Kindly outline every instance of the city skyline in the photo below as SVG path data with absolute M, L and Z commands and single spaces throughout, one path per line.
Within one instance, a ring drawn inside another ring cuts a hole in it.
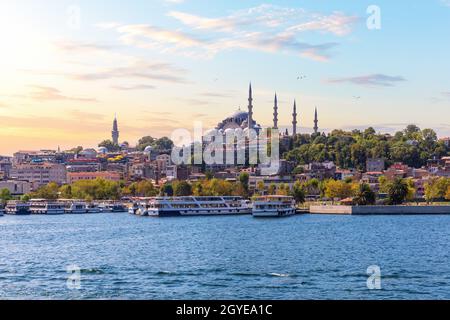
M 215 127 L 217 121 L 247 106 L 247 87 L 250 80 L 253 85 L 253 116 L 264 126 L 272 126 L 274 95 L 276 91 L 278 100 L 278 126 L 292 128 L 292 104 L 296 100 L 299 133 L 312 133 L 315 107 L 319 110 L 320 130 L 365 128 L 371 126 L 384 133 L 400 130 L 410 123 L 435 129 L 440 137 L 450 136 L 450 126 L 444 121 L 450 117 L 450 88 L 447 83 L 450 45 L 443 40 L 450 27 L 450 8 L 447 2 L 438 0 L 417 3 L 377 1 L 381 16 L 381 29 L 371 30 L 366 25 L 368 7 L 373 4 L 367 1 L 352 2 L 340 1 L 325 4 L 312 1 L 257 1 L 220 3 L 212 8 L 207 6 L 207 1 L 155 1 L 131 1 L 123 12 L 119 1 L 56 1 L 18 1 L 13 4 L 0 3 L 0 33 L 5 45 L 0 54 L 0 65 L 2 69 L 0 95 L 0 154 L 8 155 L 19 149 L 71 148 L 80 145 L 91 148 L 110 136 L 112 118 L 116 112 L 120 123 L 120 139 L 134 145 L 141 136 L 170 136 L 171 131 L 178 128 L 192 128 L 194 120 L 201 120 L 205 129 Z M 431 19 L 435 23 L 424 25 L 416 22 Z

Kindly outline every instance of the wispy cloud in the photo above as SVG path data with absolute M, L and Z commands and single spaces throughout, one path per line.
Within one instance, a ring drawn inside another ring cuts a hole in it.
M 447 92 L 442 92 L 441 94 L 446 97 L 449 98 L 450 98 L 450 91 L 445 91 Z
M 283 52 L 325 62 L 331 58 L 330 50 L 339 44 L 333 41 L 315 44 L 300 40 L 300 34 L 309 31 L 317 31 L 338 36 L 343 36 L 351 32 L 353 25 L 360 19 L 355 16 L 350 16 L 340 12 L 335 12 L 329 15 L 309 13 L 300 8 L 288 8 L 271 5 L 262 5 L 256 7 L 237 11 L 227 16 L 215 18 L 211 18 L 178 11 L 171 11 L 167 15 L 177 20 L 184 26 L 183 32 L 177 29 L 167 29 L 147 24 L 129 25 L 108 24 L 101 27 L 116 30 L 120 35 L 120 39 L 123 43 L 143 48 L 157 49 L 163 52 L 177 53 L 189 56 L 203 56 L 212 57 L 223 50 L 248 49 L 266 52 Z
M 116 86 L 111 86 L 111 88 L 121 91 L 125 91 L 144 90 L 152 90 L 156 89 L 156 87 L 152 85 L 146 85 L 142 84 L 140 85 L 125 86 L 121 86 L 115 85 Z
M 374 87 L 391 87 L 400 82 L 406 81 L 406 79 L 400 76 L 391 76 L 383 74 L 372 74 L 370 75 L 351 77 L 335 78 L 326 80 L 326 82 L 335 84 L 342 83 L 346 83 L 363 86 Z
M 30 87 L 33 89 L 29 94 L 25 95 L 27 97 L 33 100 L 42 102 L 43 101 L 58 101 L 62 100 L 82 102 L 97 102 L 97 99 L 91 98 L 78 97 L 63 95 L 60 90 L 52 87 L 34 85 Z
M 167 63 L 148 63 L 141 60 L 135 62 L 128 66 L 122 67 L 105 68 L 90 72 L 70 75 L 71 78 L 78 80 L 88 81 L 112 79 L 134 79 L 155 80 L 173 83 L 186 83 L 188 82 L 183 76 L 186 71 Z M 145 89 L 151 89 L 148 85 Z

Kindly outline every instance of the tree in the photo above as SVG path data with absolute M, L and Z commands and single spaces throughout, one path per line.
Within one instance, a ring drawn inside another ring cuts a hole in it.
M 246 195 L 245 196 L 247 197 L 249 193 L 249 174 L 245 172 L 244 172 L 239 175 L 239 182 L 244 190 Z
M 264 181 L 258 181 L 257 186 L 256 184 L 256 189 L 259 194 L 262 195 L 264 194 L 265 190 L 265 186 Z
M 166 137 L 162 137 L 162 138 L 156 140 L 152 145 L 158 153 L 159 152 L 171 151 L 174 145 L 173 141 Z
M 305 191 L 302 184 L 298 181 L 294 184 L 294 185 L 292 189 L 291 194 L 295 200 L 297 204 L 303 204 L 305 201 Z
M 388 204 L 393 205 L 399 205 L 403 203 L 407 198 L 409 190 L 408 184 L 405 180 L 400 178 L 396 178 L 393 182 L 390 183 L 388 190 Z
M 274 183 L 271 183 L 269 186 L 268 191 L 268 195 L 275 195 L 277 187 Z
M 138 144 L 136 148 L 140 151 L 144 151 L 146 147 L 151 146 L 154 144 L 155 140 L 153 137 L 149 136 L 144 136 L 146 137 L 142 137 L 138 142 Z
M 325 196 L 328 198 L 333 199 L 337 198 L 339 199 L 343 199 L 351 196 L 352 194 L 352 185 L 343 181 L 329 180 L 325 183 Z
M 362 206 L 370 205 L 374 205 L 376 201 L 376 196 L 374 192 L 373 192 L 368 184 L 362 183 L 364 184 L 359 184 L 358 189 L 356 195 L 354 199 L 355 204 Z
M 450 186 L 448 186 L 446 193 L 445 199 L 450 201 Z
M 109 140 L 105 140 L 100 143 L 99 143 L 98 147 L 102 147 L 106 148 L 109 152 L 115 152 L 120 151 L 120 146 L 117 144 L 113 143 L 113 141 Z
M 163 196 L 165 196 L 172 197 L 174 194 L 173 186 L 170 184 L 164 184 L 161 188 L 160 194 Z
M 446 196 L 447 190 L 450 185 L 450 179 L 449 179 L 442 177 L 441 178 L 433 177 L 428 180 L 424 185 L 425 193 L 425 198 L 427 202 L 431 202 L 435 201 L 439 199 L 444 199 Z
M 173 183 L 173 187 L 174 195 L 177 196 L 191 196 L 192 194 L 192 186 L 186 181 L 176 181 L 174 182 Z
M 31 197 L 34 198 L 44 199 L 49 200 L 57 200 L 59 196 L 59 187 L 57 183 L 52 182 L 48 184 L 43 186 L 42 186 L 36 190 L 37 191 L 31 193 Z
M 64 199 L 72 199 L 72 186 L 70 185 L 62 185 L 59 191 L 60 193 L 60 197 Z
M 11 200 L 12 198 L 11 192 L 7 188 L 0 190 L 0 204 L 4 206 L 5 205 L 7 201 Z

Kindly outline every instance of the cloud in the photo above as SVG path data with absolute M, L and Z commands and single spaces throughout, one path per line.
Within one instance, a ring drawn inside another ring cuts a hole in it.
M 91 98 L 77 97 L 67 96 L 62 94 L 60 90 L 52 87 L 33 85 L 35 86 L 30 86 L 34 89 L 27 95 L 27 97 L 36 101 L 58 101 L 62 100 L 82 102 L 99 102 L 95 99 Z
M 215 98 L 231 98 L 232 96 L 233 95 L 224 93 L 208 92 L 202 92 L 204 93 L 200 93 L 201 96 Z
M 440 0 L 440 1 L 444 6 L 449 7 L 450 7 L 450 0 Z
M 450 91 L 446 91 L 448 92 L 442 92 L 441 94 L 446 97 L 449 98 L 450 98 Z
M 112 88 L 120 91 L 124 91 L 143 90 L 151 90 L 156 89 L 156 87 L 152 85 L 146 85 L 142 84 L 142 85 L 123 86 L 117 86 L 119 85 L 113 86 L 110 87 Z
M 109 23 L 108 27 L 119 33 L 121 41 L 127 45 L 156 50 L 166 53 L 174 53 L 197 57 L 212 57 L 225 50 L 246 49 L 272 53 L 277 52 L 282 52 L 320 61 L 328 61 L 332 56 L 330 50 L 337 46 L 337 42 L 332 41 L 316 44 L 311 43 L 300 40 L 300 35 L 306 32 L 317 31 L 343 37 L 351 32 L 354 24 L 360 19 L 355 16 L 350 16 L 340 12 L 335 12 L 329 15 L 308 12 L 300 8 L 288 8 L 271 5 L 262 5 L 256 7 L 237 11 L 227 16 L 215 18 L 206 17 L 178 11 L 169 11 L 168 16 L 174 18 L 183 25 L 183 29 L 168 29 L 147 24 L 123 25 Z
M 370 75 L 361 76 L 355 77 L 338 78 L 330 79 L 326 80 L 326 82 L 335 84 L 342 83 L 348 83 L 362 86 L 375 87 L 393 87 L 397 83 L 406 81 L 406 79 L 400 76 L 391 76 L 383 74 L 372 74 Z
M 70 115 L 72 119 L 80 120 L 84 121 L 87 119 L 92 120 L 96 120 L 101 121 L 105 119 L 105 115 L 91 112 L 88 112 L 80 110 L 75 109 L 69 111 L 69 115 Z
M 58 50 L 67 53 L 99 53 L 108 52 L 114 48 L 113 46 L 96 44 L 92 43 L 82 42 L 78 42 L 63 40 L 65 41 L 54 41 L 53 46 Z
M 0 103 L 0 108 L 6 108 L 7 106 L 7 105 L 1 102 Z
M 174 83 L 188 83 L 188 81 L 183 77 L 185 70 L 177 68 L 171 64 L 165 63 L 149 63 L 139 60 L 127 66 L 123 67 L 103 68 L 96 71 L 85 73 L 81 73 L 70 75 L 70 77 L 77 80 L 88 81 L 114 79 L 134 79 L 155 80 Z M 145 89 L 151 89 L 148 85 Z

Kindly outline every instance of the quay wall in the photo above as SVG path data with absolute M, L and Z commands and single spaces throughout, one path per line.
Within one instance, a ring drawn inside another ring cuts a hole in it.
M 427 214 L 430 215 L 435 215 L 450 214 L 450 206 L 310 206 L 310 214 L 323 214 L 346 215 L 423 215 Z

